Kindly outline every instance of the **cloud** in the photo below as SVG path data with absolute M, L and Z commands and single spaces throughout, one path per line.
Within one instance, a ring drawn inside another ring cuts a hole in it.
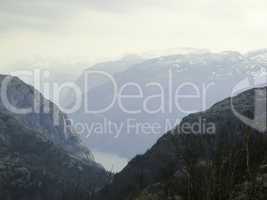
M 52 18 L 60 16 L 65 16 L 74 14 L 78 12 L 82 9 L 96 10 L 100 11 L 109 12 L 122 12 L 137 9 L 144 6 L 149 5 L 155 5 L 159 4 L 162 0 L 24 0 L 20 1 L 14 0 L 0 0 L 0 9 L 1 13 L 10 14 L 18 16 L 29 16 L 45 18 Z M 171 0 L 167 0 L 166 2 L 168 5 L 168 1 L 173 1 Z
M 171 12 L 193 14 L 197 13 L 202 16 L 217 17 L 233 17 L 234 14 L 236 18 L 240 13 L 240 9 L 250 0 L 235 0 L 237 1 L 227 0 L 222 1 L 214 0 L 140 0 L 0 0 L 0 31 L 12 29 L 17 29 L 21 28 L 23 29 L 28 28 L 32 29 L 35 25 L 38 31 L 39 28 L 47 28 L 56 26 L 61 23 L 70 19 L 79 13 L 92 11 L 101 12 L 134 15 L 135 13 L 145 9 L 148 13 L 155 8 L 166 9 Z M 265 0 L 259 0 L 260 2 Z
M 25 0 L 21 1 L 11 0 L 0 0 L 0 31 L 9 31 L 23 29 L 21 30 L 30 29 L 36 29 L 34 28 L 41 29 L 48 28 L 56 24 L 73 15 L 78 12 L 82 7 L 81 5 L 77 6 L 74 3 L 74 6 L 71 6 L 71 1 L 67 4 L 62 1 L 58 0 L 53 1 L 49 0 L 41 1 L 43 0 Z
M 161 7 L 163 8 L 172 7 L 171 4 L 176 0 L 0 0 L 0 32 L 6 32 L 21 30 L 29 30 L 44 31 L 48 29 L 52 29 L 57 28 L 66 24 L 71 20 L 82 13 L 91 12 L 125 14 L 129 15 L 133 15 L 140 10 L 147 8 L 152 9 L 156 7 Z M 179 0 L 181 2 L 185 0 Z
M 214 4 L 214 0 L 200 0 L 196 1 L 192 0 L 0 0 L 0 32 L 9 31 L 22 29 L 23 30 L 27 29 L 40 31 L 38 30 L 52 29 L 63 25 L 80 13 L 91 12 L 89 11 L 104 13 L 111 13 L 133 15 L 141 10 L 145 9 L 149 12 L 156 8 L 167 9 L 181 13 L 186 12 L 190 13 L 195 12 L 201 13 L 204 10 L 203 14 L 207 13 L 204 7 L 212 3 L 215 5 L 219 5 L 219 3 Z
M 218 50 L 243 50 L 266 47 L 267 41 L 267 26 L 265 26 L 267 4 L 266 0 L 225 0 L 221 1 L 215 0 L 0 0 L 0 62 L 6 64 L 6 69 L 10 63 L 37 57 L 51 58 L 63 60 L 84 59 L 93 60 L 120 55 L 126 53 L 140 53 L 145 51 L 174 48 L 185 46 L 199 48 L 208 48 Z

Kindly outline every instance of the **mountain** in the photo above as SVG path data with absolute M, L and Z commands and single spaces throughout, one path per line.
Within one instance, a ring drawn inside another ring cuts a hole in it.
M 0 199 L 19 200 L 34 200 L 38 199 L 42 200 L 75 199 L 79 196 L 79 199 L 88 199 L 95 191 L 108 182 L 108 174 L 100 167 L 96 167 L 95 164 L 81 160 L 70 154 L 60 147 L 54 144 L 41 132 L 27 128 L 20 123 L 17 119 L 10 115 L 6 114 L 0 112 Z
M 151 59 L 147 59 L 139 63 L 126 67 L 118 73 L 110 73 L 112 79 L 92 87 L 88 91 L 84 91 L 83 96 L 82 108 L 69 116 L 77 124 L 83 123 L 85 127 L 89 127 L 82 134 L 84 143 L 91 148 L 101 152 L 107 152 L 116 154 L 124 157 L 131 158 L 137 154 L 143 153 L 149 148 L 161 137 L 163 133 L 174 127 L 182 118 L 191 113 L 205 110 L 213 104 L 231 95 L 234 88 L 243 80 L 248 78 L 256 83 L 250 85 L 244 89 L 252 88 L 261 82 L 266 83 L 267 65 L 252 57 L 235 52 L 230 51 L 218 53 L 214 53 L 203 51 L 200 51 L 191 53 L 159 57 Z M 90 114 L 86 110 L 95 111 L 107 108 L 116 98 L 114 104 L 103 112 Z M 109 64 L 101 67 L 96 66 L 94 70 L 107 72 Z M 136 95 L 132 98 L 120 98 L 119 93 L 125 95 Z M 92 86 L 91 82 L 95 81 L 94 77 L 84 84 Z M 182 97 L 177 101 L 176 96 L 177 92 Z M 114 93 L 114 82 L 117 87 L 117 93 Z M 193 98 L 187 98 L 186 95 L 193 95 Z M 128 112 L 124 110 L 133 111 L 138 112 Z M 145 129 L 145 135 L 144 133 L 141 129 Z
M 36 90 L 19 79 L 15 77 L 4 75 L 0 75 L 0 90 L 1 94 L 0 103 L 0 199 L 22 199 L 38 199 L 42 200 L 51 199 L 75 199 L 79 194 L 81 199 L 86 199 L 96 191 L 103 187 L 110 179 L 110 176 L 101 165 L 95 162 L 94 157 L 90 150 L 83 146 L 79 137 L 66 123 L 67 117 L 64 113 L 60 111 L 56 105 L 46 99 Z
M 150 58 L 154 58 L 167 56 L 174 55 L 180 55 L 197 54 L 209 53 L 211 52 L 207 49 L 202 49 L 187 47 L 179 47 L 177 48 L 173 48 L 161 50 L 151 51 L 147 52 L 143 54 L 145 58 L 149 59 Z
M 89 161 L 94 161 L 92 153 L 86 148 L 81 145 L 79 137 L 66 125 L 67 116 L 59 110 L 57 106 L 48 100 L 43 97 L 41 93 L 36 90 L 31 86 L 25 83 L 16 77 L 8 76 L 4 75 L 0 75 L 0 86 L 1 90 L 0 107 L 0 111 L 3 113 L 9 114 L 13 116 L 26 127 L 42 132 L 46 136 L 48 137 L 50 141 L 57 145 L 59 145 L 72 154 L 82 159 Z M 24 114 L 14 113 L 14 109 L 19 109 L 20 112 L 23 109 L 31 109 L 30 111 Z
M 250 59 L 255 60 L 263 64 L 266 64 L 267 62 L 267 49 L 259 49 L 261 50 L 252 51 L 247 53 L 247 55 Z
M 130 68 L 130 67 L 139 63 L 143 62 L 143 58 L 137 55 L 127 55 L 118 60 L 107 62 L 99 63 L 92 66 L 85 70 L 81 77 L 78 80 L 79 85 L 84 86 L 83 84 L 86 82 L 88 88 L 87 89 L 89 90 L 103 84 L 109 80 L 104 79 L 100 76 L 98 76 L 90 75 L 88 80 L 87 80 L 83 80 L 87 77 L 83 75 L 86 75 L 86 73 L 90 73 L 92 71 L 99 71 L 107 73 L 111 75 L 112 75 L 123 72 Z
M 97 200 L 102 200 L 106 199 L 117 200 L 180 199 L 199 199 L 197 200 L 218 199 L 225 200 L 232 199 L 236 200 L 255 199 L 266 199 L 267 195 L 267 131 L 261 132 L 254 129 L 242 122 L 233 111 L 233 109 L 242 115 L 252 119 L 256 117 L 258 125 L 266 126 L 266 117 L 267 87 L 248 90 L 232 98 L 228 98 L 216 104 L 204 112 L 192 114 L 184 118 L 178 126 L 161 137 L 155 145 L 143 155 L 136 156 L 127 166 L 123 171 L 115 175 L 113 182 L 103 190 L 98 193 Z M 212 132 L 206 131 L 211 127 L 215 127 Z M 201 128 L 197 132 L 196 124 L 198 128 L 200 122 Z M 257 116 L 254 116 L 256 107 Z
M 84 70 L 82 74 L 80 76 L 76 81 L 76 83 L 84 94 L 85 94 L 91 90 L 110 81 L 106 75 L 107 74 L 112 76 L 118 73 L 124 72 L 132 66 L 142 62 L 145 60 L 141 56 L 135 55 L 131 55 L 131 54 L 125 56 L 118 60 L 99 63 L 96 64 L 91 66 Z M 60 102 L 60 105 L 67 108 L 73 106 L 77 100 L 74 95 L 72 90 L 68 90 L 62 95 L 63 99 L 67 99 L 66 101 Z M 97 73 L 101 71 L 101 74 Z

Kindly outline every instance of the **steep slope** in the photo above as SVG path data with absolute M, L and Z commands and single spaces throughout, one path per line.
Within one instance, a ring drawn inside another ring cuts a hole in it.
M 137 95 L 137 98 L 118 100 L 118 93 L 114 93 L 114 88 L 111 81 L 105 83 L 96 87 L 91 88 L 89 92 L 84 94 L 84 103 L 88 109 L 82 107 L 80 111 L 73 113 L 70 117 L 76 122 L 81 122 L 91 127 L 84 135 L 90 134 L 88 138 L 85 138 L 85 143 L 92 148 L 102 152 L 111 152 L 131 159 L 136 154 L 144 153 L 149 148 L 161 137 L 163 133 L 174 127 L 181 119 L 190 113 L 205 110 L 213 104 L 231 95 L 233 88 L 241 81 L 249 77 L 253 80 L 257 80 L 265 77 L 263 72 L 267 70 L 267 66 L 250 57 L 244 56 L 237 52 L 232 52 L 212 53 L 202 52 L 200 53 L 168 56 L 145 60 L 139 64 L 133 65 L 126 70 L 120 73 L 116 73 L 113 77 L 119 90 L 123 89 L 123 95 Z M 107 110 L 98 114 L 94 114 L 86 113 L 85 110 L 100 110 L 111 105 L 115 96 L 115 104 Z M 179 95 L 194 95 L 199 96 L 196 98 L 181 98 L 176 106 L 176 97 L 177 89 Z M 150 128 L 146 134 L 141 133 L 141 130 L 137 127 L 155 127 L 155 123 L 157 128 L 155 132 Z M 110 122 L 120 128 L 119 131 L 106 128 L 106 122 Z M 102 132 L 97 131 L 98 128 L 90 125 L 102 124 L 104 128 Z M 137 111 L 133 113 L 124 110 Z M 98 70 L 103 70 L 100 68 L 94 68 Z
M 266 121 L 262 121 L 266 117 L 267 87 L 249 90 L 233 98 L 229 98 L 216 104 L 205 112 L 198 113 L 189 115 L 183 119 L 179 126 L 166 134 L 145 154 L 134 158 L 123 171 L 116 175 L 112 183 L 99 193 L 97 199 L 101 200 L 108 199 L 113 200 L 140 199 L 196 199 L 200 200 L 215 199 L 227 200 L 232 199 L 266 199 L 267 195 L 267 172 L 266 168 L 267 160 L 267 132 L 260 132 L 251 128 L 242 122 L 233 112 L 232 105 L 239 113 L 250 118 L 254 118 L 255 108 L 257 105 L 257 122 L 262 125 L 266 125 Z M 207 133 L 205 128 L 196 133 L 190 127 L 201 122 L 202 125 L 213 124 L 215 128 L 214 134 Z M 256 95 L 256 92 L 262 94 L 260 97 Z M 258 104 L 260 100 L 264 104 Z
M 22 124 L 26 127 L 33 129 L 40 132 L 49 139 L 53 143 L 60 146 L 70 153 L 78 158 L 94 163 L 94 158 L 91 152 L 80 144 L 80 140 L 78 136 L 69 128 L 66 125 L 67 116 L 59 110 L 57 106 L 48 100 L 43 97 L 42 94 L 16 77 L 0 75 L 0 89 L 1 93 L 0 104 L 0 112 L 9 114 L 13 116 Z M 19 111 L 24 111 L 21 109 L 31 109 L 25 113 L 16 113 L 16 109 Z
M 0 112 L 0 199 L 19 200 L 37 200 L 45 200 L 49 199 L 54 200 L 62 199 L 66 200 L 71 199 L 88 199 L 96 190 L 100 188 L 108 181 L 106 172 L 102 168 L 98 168 L 88 162 L 82 161 L 71 155 L 60 147 L 52 143 L 48 137 L 45 137 L 43 133 L 24 127 L 20 122 L 12 116 Z

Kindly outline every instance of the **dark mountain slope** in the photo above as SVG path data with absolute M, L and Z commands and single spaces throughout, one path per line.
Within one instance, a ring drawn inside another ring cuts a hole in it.
M 10 115 L 0 113 L 0 199 L 7 200 L 33 200 L 40 199 L 38 200 L 78 199 L 86 199 L 90 196 L 92 191 L 103 186 L 107 181 L 107 175 L 102 168 L 98 168 L 94 165 L 76 158 L 68 153 L 63 149 L 55 145 L 41 133 L 24 127 L 20 122 Z
M 43 95 L 36 90 L 31 86 L 25 83 L 16 77 L 8 76 L 4 75 L 0 75 L 0 89 L 1 93 L 0 104 L 0 112 L 9 114 L 13 116 L 24 126 L 29 128 L 40 132 L 48 138 L 53 143 L 60 146 L 73 155 L 89 162 L 94 162 L 94 158 L 92 153 L 86 148 L 81 145 L 79 137 L 69 128 L 66 126 L 67 116 L 59 110 L 57 106 L 48 100 L 43 97 Z M 23 109 L 31 109 L 31 111 L 24 114 L 16 114 L 11 108 L 13 107 L 20 110 Z
M 66 128 L 65 120 L 67 120 L 67 116 L 59 110 L 57 106 L 43 97 L 39 92 L 19 79 L 15 77 L 0 75 L 0 90 L 1 94 L 0 103 L 0 199 L 9 200 L 37 200 L 45 200 L 49 199 L 53 200 L 64 199 L 88 199 L 93 192 L 103 187 L 109 180 L 109 176 L 102 166 L 96 163 L 92 154 L 87 148 L 81 145 L 78 135 L 69 128 Z M 15 113 L 12 107 L 19 109 L 29 108 L 34 110 L 26 113 Z
M 253 118 L 255 106 L 260 98 L 265 104 L 261 104 L 262 109 L 258 108 L 258 116 L 266 117 L 266 93 L 267 88 L 248 90 L 232 99 L 227 99 L 215 105 L 207 111 L 190 115 L 182 120 L 179 126 L 174 130 L 169 132 L 165 135 L 145 154 L 134 158 L 123 171 L 115 176 L 113 183 L 100 192 L 97 199 L 123 200 L 130 199 L 191 199 L 196 200 L 218 199 L 222 200 L 235 199 L 241 199 L 255 197 L 254 199 L 265 199 L 267 195 L 266 187 L 267 185 L 266 175 L 267 153 L 267 132 L 262 133 L 247 126 L 234 115 L 231 106 L 231 101 L 236 110 L 243 115 Z M 206 132 L 202 130 L 196 134 L 191 130 L 182 127 L 186 124 L 192 124 L 200 122 L 207 124 L 213 123 L 216 129 L 215 134 L 205 134 Z M 267 123 L 259 118 L 259 123 Z M 256 92 L 262 96 L 255 96 Z

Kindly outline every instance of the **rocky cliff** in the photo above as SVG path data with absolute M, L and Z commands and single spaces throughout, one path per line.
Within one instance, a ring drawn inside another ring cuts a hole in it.
M 56 105 L 46 99 L 37 91 L 17 78 L 9 76 L 0 75 L 1 100 L 0 101 L 0 199 L 11 200 L 37 200 L 45 200 L 49 199 L 53 200 L 64 199 L 88 199 L 98 190 L 104 186 L 110 179 L 110 175 L 105 171 L 103 167 L 95 162 L 92 153 L 85 147 L 81 145 L 78 135 L 72 132 L 70 128 L 66 129 L 65 123 L 67 116 L 58 109 Z M 17 113 L 15 109 L 33 109 L 25 113 Z
M 44 98 L 42 94 L 16 77 L 0 75 L 0 86 L 1 90 L 0 107 L 0 112 L 10 114 L 13 116 L 26 127 L 33 129 L 40 132 L 44 135 L 49 138 L 50 141 L 57 145 L 61 146 L 73 155 L 85 160 L 94 162 L 94 158 L 92 153 L 86 148 L 81 145 L 79 137 L 69 128 L 67 126 L 66 122 L 68 118 L 65 114 L 61 112 L 57 106 L 48 100 Z M 20 112 L 30 109 L 27 113 L 15 113 L 13 109 L 16 109 Z

